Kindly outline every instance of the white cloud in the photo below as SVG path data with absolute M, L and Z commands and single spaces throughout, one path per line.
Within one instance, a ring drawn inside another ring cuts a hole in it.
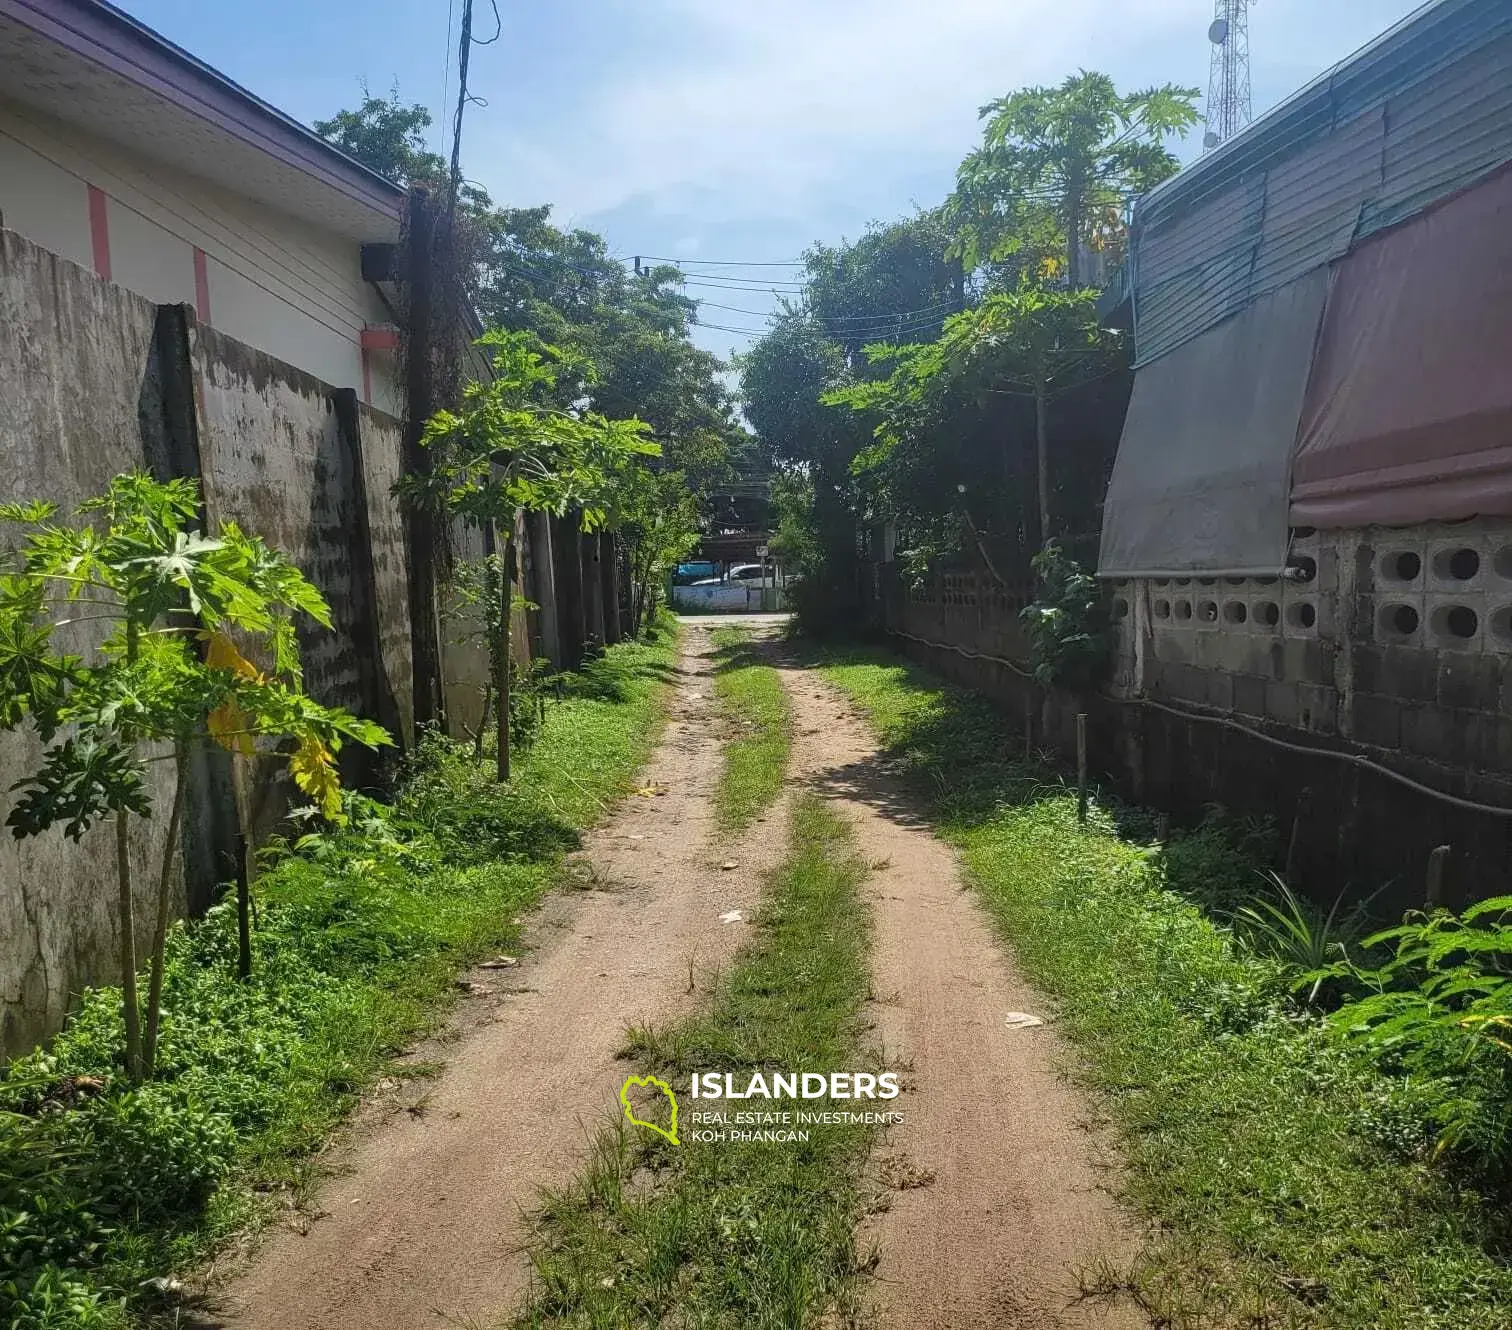
M 492 178 L 512 180 L 511 192 L 556 199 L 566 214 L 602 213 L 639 194 L 673 207 L 691 189 L 725 195 L 734 211 L 798 217 L 809 213 L 814 198 L 865 169 L 886 171 L 889 162 L 956 161 L 975 141 L 979 104 L 1025 83 L 1057 81 L 1078 67 L 1107 68 L 1127 84 L 1178 78 L 1197 84 L 1205 74 L 1203 35 L 1209 0 L 932 0 L 659 0 L 639 8 L 635 25 L 642 36 L 667 35 L 665 49 L 594 73 L 572 88 L 572 107 L 557 143 L 492 125 L 484 134 Z

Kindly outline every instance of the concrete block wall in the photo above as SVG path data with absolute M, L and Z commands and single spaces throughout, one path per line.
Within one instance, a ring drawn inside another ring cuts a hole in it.
M 1478 519 L 1464 523 L 1296 533 L 1289 560 L 1300 576 L 1281 579 L 1188 578 L 1114 583 L 1114 614 L 1120 630 L 1116 683 L 1121 691 L 1209 708 L 1295 730 L 1342 738 L 1414 762 L 1451 792 L 1464 793 L 1479 773 L 1512 773 L 1512 520 Z
M 907 630 L 919 636 L 1017 660 L 1028 654 L 1028 637 L 1019 615 L 1034 597 L 1030 581 L 1002 583 L 984 571 L 968 571 L 937 572 L 920 586 L 894 582 L 889 596 L 897 608 L 893 616 L 903 615 L 911 626 Z
M 877 579 L 893 588 L 881 616 L 900 650 L 998 701 L 1014 725 L 1029 710 L 1040 742 L 1071 758 L 1074 712 L 1088 712 L 1093 769 L 1130 798 L 1192 820 L 1214 805 L 1271 819 L 1303 887 L 1328 904 L 1344 888 L 1372 894 L 1383 917 L 1421 903 L 1426 861 L 1435 845 L 1452 846 L 1445 903 L 1455 906 L 1504 890 L 1512 869 L 1512 817 L 1450 804 L 1334 755 L 1354 753 L 1430 788 L 1496 808 L 1512 809 L 1512 520 L 1478 519 L 1456 524 L 1296 533 L 1290 554 L 1297 578 L 1190 578 L 1114 583 L 1110 588 L 1118 645 L 1110 687 L 1094 696 L 1048 695 L 1013 669 L 947 649 L 958 647 L 1025 663 L 1029 652 L 1015 613 L 984 604 L 969 575 L 953 575 L 910 595 L 888 570 Z
M 301 641 L 311 693 L 380 721 L 401 739 L 412 735 L 410 634 L 404 525 L 392 488 L 401 468 L 399 422 L 358 404 L 353 390 L 333 387 L 195 322 L 190 310 L 153 304 L 8 231 L 0 231 L 0 455 L 5 461 L 0 499 L 51 499 L 67 512 L 127 469 L 201 477 L 209 524 L 233 519 L 291 555 L 333 606 L 333 629 L 305 625 Z M 0 1055 L 28 1047 L 58 1028 L 82 986 L 117 980 L 114 837 L 107 823 L 71 843 L 57 830 L 22 842 L 0 833 Z M 278 786 L 249 789 L 237 810 L 227 754 L 210 747 L 195 760 L 177 903 L 179 910 L 202 908 L 235 871 L 238 833 L 253 834 L 281 812 Z M 132 844 L 143 946 L 152 920 L 150 896 L 166 818 L 136 820 Z M 11 807 L 10 786 L 37 766 L 40 747 L 26 735 L 0 735 L 0 822 Z M 154 764 L 151 778 L 158 807 L 170 797 L 168 764 Z
M 145 462 L 139 414 L 156 396 L 152 375 L 157 307 L 31 245 L 12 232 L 0 231 L 0 468 L 0 500 L 49 499 L 67 510 L 103 490 L 113 475 Z M 0 1054 L 28 1046 L 60 1025 L 77 986 L 109 975 L 118 947 L 114 829 L 98 823 L 77 842 L 66 839 L 61 826 L 20 842 L 0 828 Z M 137 820 L 132 846 L 139 948 L 150 944 L 154 883 L 167 819 Z M 43 746 L 29 734 L 0 734 L 0 823 L 13 807 L 12 785 L 37 769 Z M 149 793 L 160 808 L 171 796 L 171 763 L 150 766 Z M 182 882 L 177 889 L 180 907 L 186 899 Z

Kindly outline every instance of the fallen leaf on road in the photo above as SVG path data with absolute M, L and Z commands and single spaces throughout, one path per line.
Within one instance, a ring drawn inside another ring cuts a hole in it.
M 494 990 L 487 985 L 463 980 L 458 980 L 456 987 L 467 996 L 484 996 L 491 995 Z
M 492 959 L 481 963 L 479 968 L 486 969 L 502 969 L 516 966 L 519 962 L 517 957 L 506 955 L 499 955 Z
M 726 860 L 721 865 L 721 869 L 724 871 L 730 871 L 739 867 L 738 862 L 734 860 Z
M 1023 1029 L 1041 1026 L 1045 1023 L 1041 1018 L 1027 1013 L 1019 1012 L 1009 1012 L 1005 1019 L 1005 1026 L 1010 1029 Z
M 720 916 L 720 921 L 725 924 L 737 923 L 742 921 L 743 917 L 742 913 L 737 910 L 732 910 Z

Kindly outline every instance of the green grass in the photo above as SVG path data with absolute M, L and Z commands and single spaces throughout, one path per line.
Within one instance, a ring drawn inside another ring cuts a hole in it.
M 537 1277 L 519 1327 L 726 1327 L 730 1330 L 790 1330 L 854 1312 L 859 1272 L 853 1236 L 862 1208 L 859 1181 L 872 1129 L 853 1125 L 812 1126 L 807 1142 L 697 1141 L 690 1113 L 709 1104 L 680 1095 L 679 1146 L 620 1121 L 600 1134 L 586 1173 L 572 1188 L 549 1199 L 532 1253 Z M 857 889 L 865 873 L 847 826 L 810 795 L 795 805 L 791 855 L 773 876 L 754 941 L 724 978 L 708 1012 L 670 1029 L 632 1031 L 630 1052 L 636 1063 L 683 1091 L 694 1070 L 732 1071 L 742 1081 L 754 1068 L 826 1072 L 873 1069 L 861 1048 L 860 1007 L 866 995 L 869 921 Z M 850 1101 L 810 1100 L 802 1108 L 855 1107 Z
M 618 646 L 571 681 L 504 792 L 465 746 L 432 738 L 415 759 L 393 807 L 351 797 L 352 823 L 345 831 L 307 836 L 274 852 L 257 888 L 256 974 L 246 985 L 234 980 L 235 919 L 226 904 L 170 938 L 159 1079 L 134 1090 L 119 1072 L 119 994 L 95 990 L 51 1047 L 13 1062 L 0 1079 L 0 1325 L 35 1330 L 118 1325 L 154 1314 L 148 1280 L 187 1270 L 273 1207 L 268 1192 L 300 1191 L 313 1177 L 311 1156 L 363 1091 L 417 1035 L 435 1027 L 455 996 L 453 978 L 470 961 L 518 943 L 515 919 L 557 880 L 562 853 L 626 790 L 656 737 L 676 646 L 666 630 L 651 643 Z
M 725 748 L 725 762 L 715 800 L 720 829 L 734 834 L 746 828 L 774 802 L 782 788 L 791 745 L 791 718 L 788 700 L 777 669 L 764 663 L 752 650 L 750 631 L 735 625 L 715 629 L 711 635 L 719 656 L 714 690 L 733 733 Z
M 1091 1284 L 1130 1290 L 1168 1327 L 1346 1327 L 1357 1330 L 1485 1330 L 1512 1324 L 1507 1210 L 1433 1162 L 1419 1089 L 1408 1079 L 1383 1076 L 1293 1004 L 1281 966 L 1255 955 L 1195 901 L 1231 899 L 1258 886 L 1229 836 L 1210 824 L 1162 849 L 1129 833 L 1152 820 L 1133 810 L 1099 806 L 1086 828 L 1077 824 L 1075 800 L 1054 772 L 1013 762 L 1019 743 L 988 704 L 877 652 L 828 655 L 824 674 L 863 706 L 892 757 L 903 757 L 962 856 L 989 912 L 1030 978 L 1057 1001 L 1060 1025 L 1083 1055 L 1085 1077 L 1118 1126 L 1128 1164 L 1126 1197 L 1161 1227 L 1133 1268 L 1086 1272 Z

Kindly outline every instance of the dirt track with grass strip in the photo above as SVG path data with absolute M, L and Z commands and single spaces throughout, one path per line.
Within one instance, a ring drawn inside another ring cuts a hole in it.
M 720 841 L 716 803 L 724 738 L 710 674 L 717 655 L 707 627 L 691 625 L 686 634 L 667 732 L 643 779 L 652 793 L 630 798 L 578 855 L 579 889 L 558 892 L 528 931 L 533 950 L 513 969 L 474 972 L 467 980 L 491 990 L 467 1001 L 449 1040 L 413 1056 L 447 1059 L 440 1077 L 376 1098 L 332 1163 L 334 1175 L 313 1207 L 266 1243 L 248 1273 L 224 1290 L 225 1327 L 405 1330 L 445 1324 L 500 1326 L 518 1307 L 529 1282 L 530 1213 L 544 1188 L 562 1189 L 584 1170 L 592 1137 L 616 1112 L 627 1027 L 668 1022 L 699 1008 L 746 933 L 763 875 L 783 861 L 789 827 L 784 798 L 735 845 Z M 1080 1299 L 1081 1273 L 1128 1262 L 1139 1235 L 1112 1199 L 1103 1143 L 1089 1107 L 1063 1076 L 1067 1055 L 1052 1022 L 1013 1028 L 1011 1014 L 1049 1015 L 997 943 L 951 849 L 935 837 L 858 713 L 816 673 L 781 660 L 794 737 L 789 784 L 813 792 L 847 823 L 870 870 L 863 888 L 875 935 L 868 1034 L 901 1073 L 903 1122 L 880 1135 L 861 1185 L 870 1212 L 858 1235 L 862 1253 L 875 1246 L 878 1259 L 855 1301 L 868 1310 L 848 1324 L 896 1330 L 1072 1330 L 1146 1325 L 1135 1309 Z
M 246 1330 L 419 1330 L 428 1325 L 493 1325 L 507 1318 L 528 1282 L 527 1217 L 543 1187 L 564 1185 L 581 1165 L 590 1134 L 614 1113 L 627 1065 L 617 1059 L 628 1025 L 670 1018 L 693 1005 L 737 946 L 745 928 L 719 921 L 731 909 L 748 913 L 758 894 L 759 867 L 780 857 L 786 831 L 778 814 L 756 824 L 737 850 L 741 867 L 722 871 L 727 854 L 713 839 L 721 745 L 710 675 L 714 653 L 706 628 L 686 627 L 665 735 L 643 774 L 642 792 L 629 798 L 574 858 L 575 887 L 556 892 L 527 930 L 527 949 L 514 968 L 475 970 L 463 980 L 480 988 L 465 1001 L 449 1038 L 415 1051 L 414 1060 L 446 1059 L 441 1075 L 375 1098 L 330 1162 L 333 1175 L 311 1204 L 266 1240 L 247 1271 L 220 1290 L 218 1325 Z

